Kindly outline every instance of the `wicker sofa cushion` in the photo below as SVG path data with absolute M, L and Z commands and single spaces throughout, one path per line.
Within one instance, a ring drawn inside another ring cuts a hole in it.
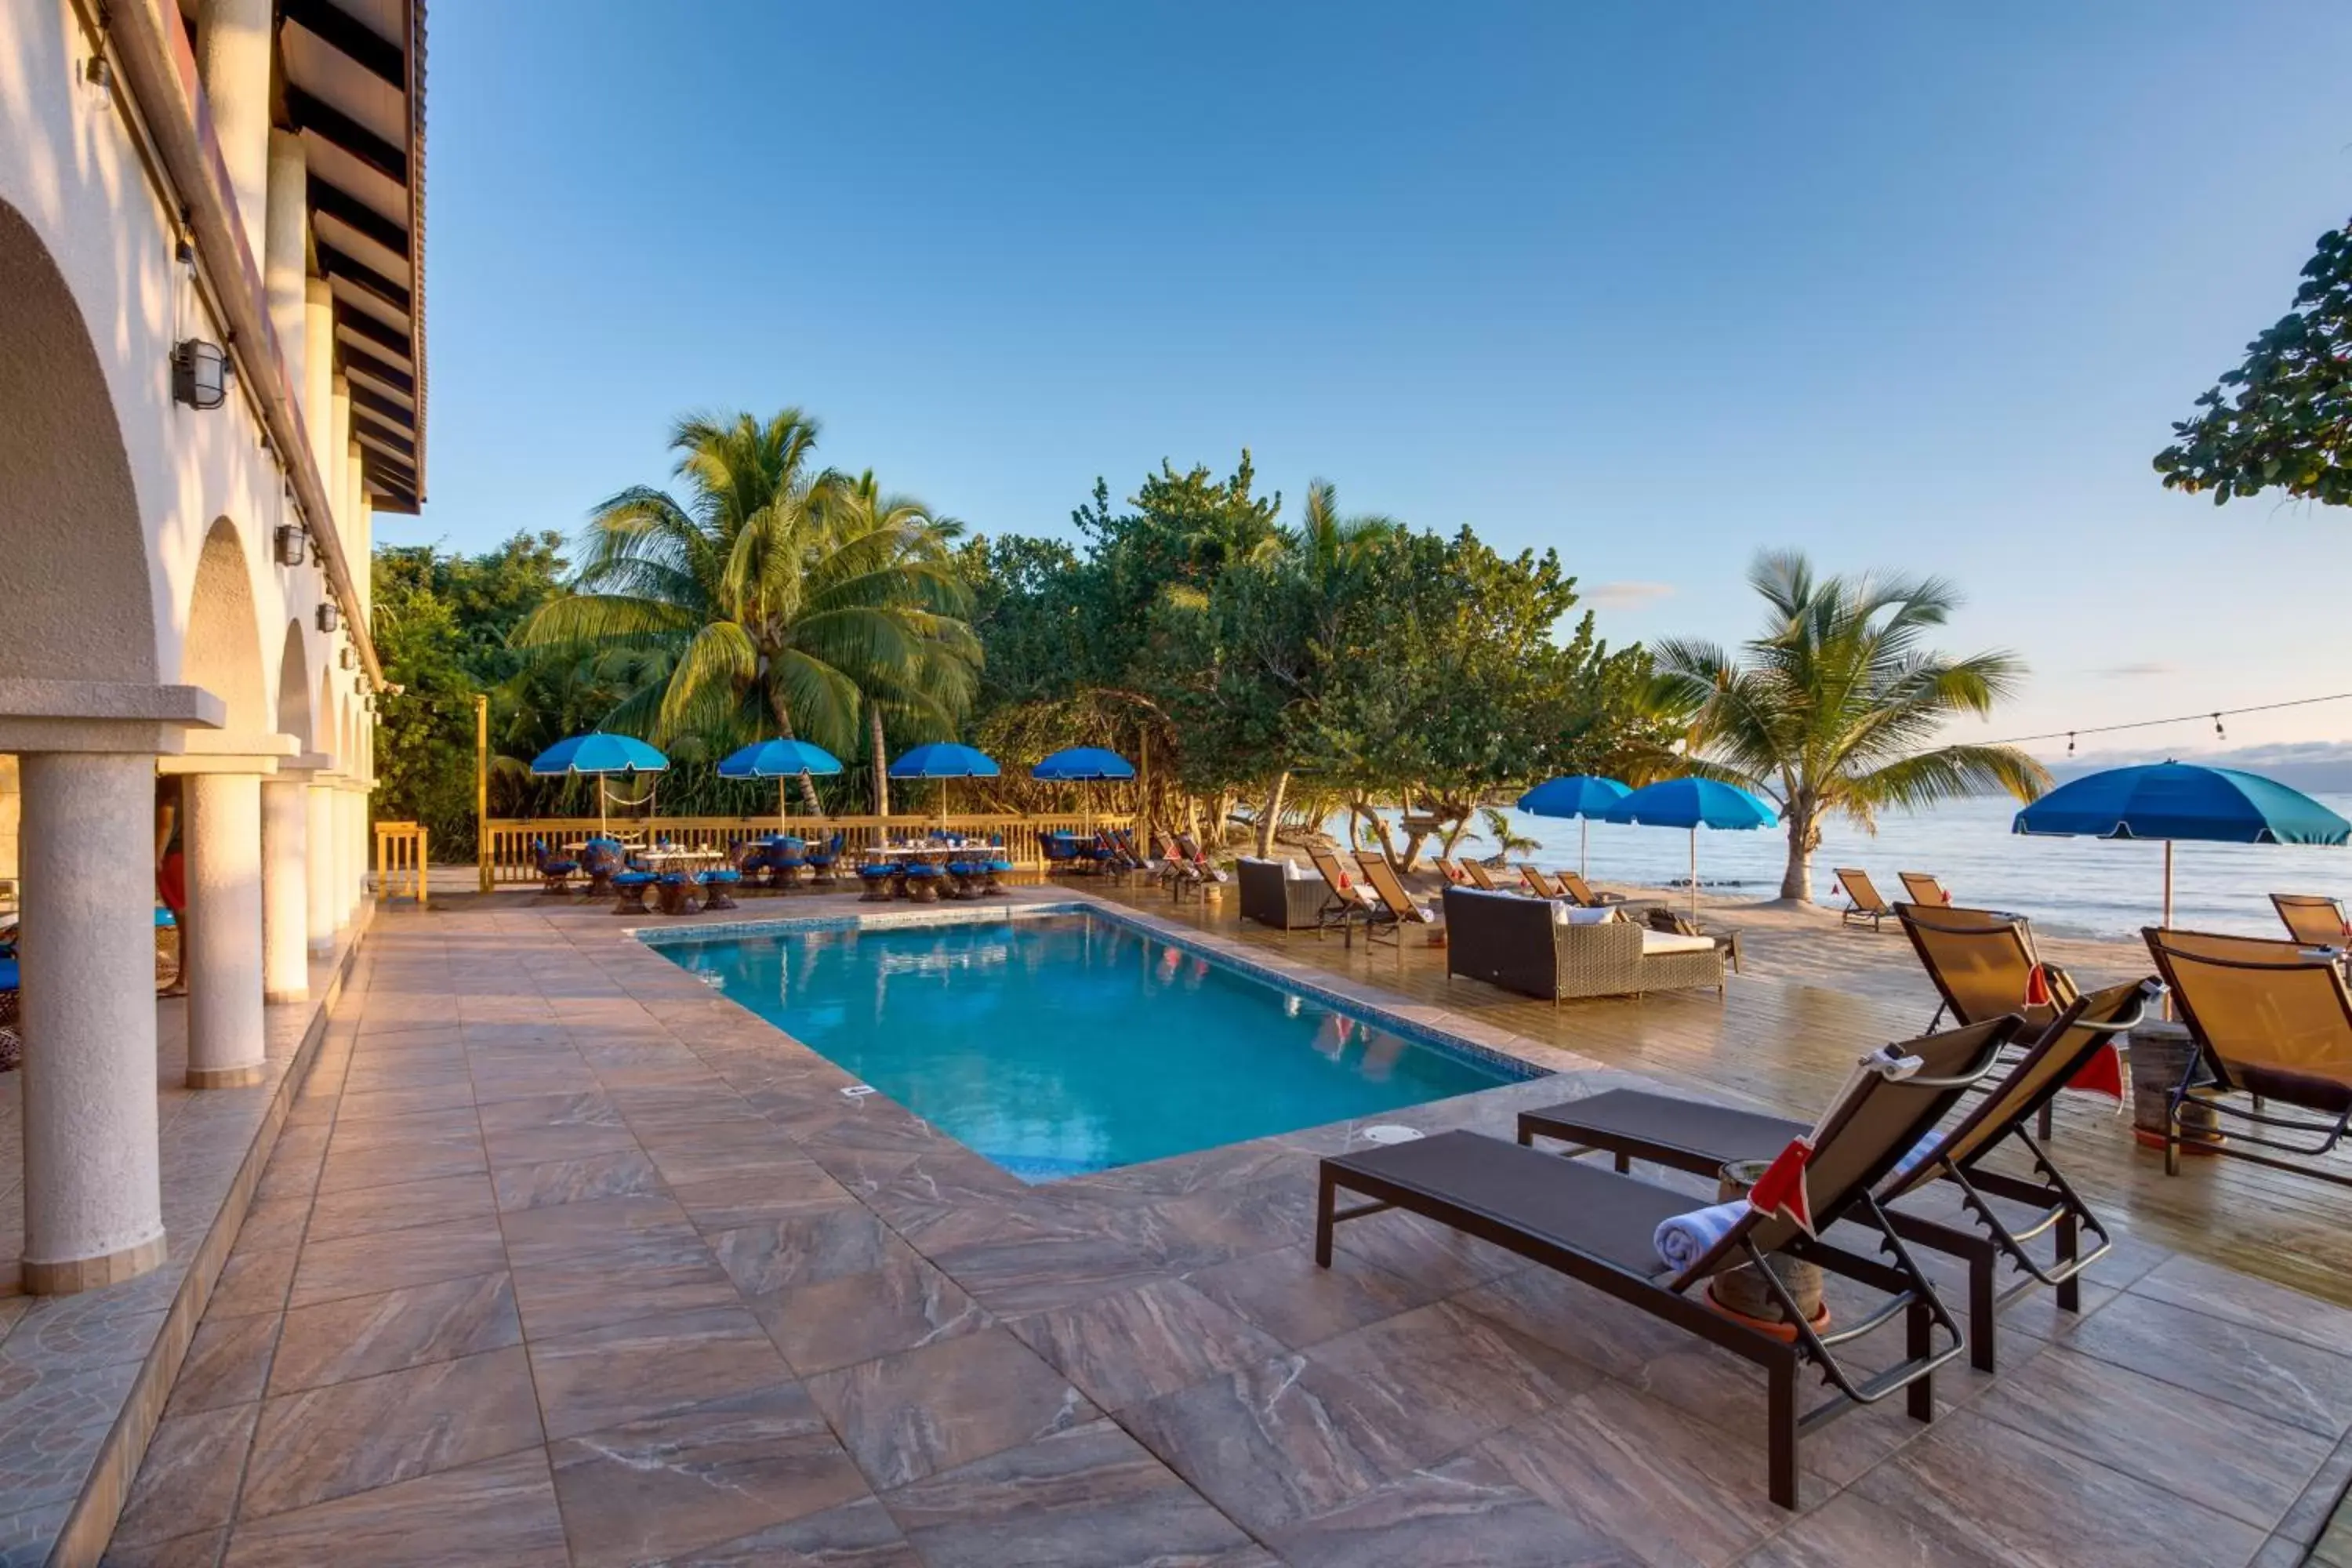
M 1565 926 L 1588 926 L 1612 923 L 1620 920 L 1619 911 L 1614 909 L 1590 909 L 1555 901 L 1551 906 L 1554 923 Z
M 1711 939 L 1704 936 L 1687 936 L 1645 929 L 1641 931 L 1643 956 L 1710 951 L 1716 946 Z

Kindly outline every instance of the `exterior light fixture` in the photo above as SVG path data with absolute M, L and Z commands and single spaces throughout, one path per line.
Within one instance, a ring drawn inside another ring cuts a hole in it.
M 83 79 L 95 89 L 101 100 L 110 100 L 113 78 L 110 64 L 101 56 L 94 56 L 86 61 L 82 72 Z
M 306 536 L 299 525 L 285 524 L 278 528 L 275 534 L 277 563 L 286 567 L 299 567 L 305 563 L 306 556 Z
M 173 395 L 176 401 L 201 411 L 217 408 L 225 402 L 229 371 L 227 355 L 223 348 L 202 339 L 191 338 L 179 342 L 173 349 L 171 362 Z
M 338 629 L 339 618 L 336 605 L 330 601 L 317 605 L 316 619 L 320 632 L 331 633 Z
M 355 650 L 346 646 L 340 650 L 340 666 L 347 670 L 356 668 L 356 660 Z

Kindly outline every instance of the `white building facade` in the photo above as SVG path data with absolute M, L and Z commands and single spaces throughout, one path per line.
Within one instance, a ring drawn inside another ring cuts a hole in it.
M 422 0 L 9 0 L 0 6 L 0 752 L 14 757 L 25 1142 L 24 1289 L 40 1294 L 88 1289 L 142 1273 L 165 1256 L 157 1151 L 154 879 L 159 775 L 177 775 L 189 911 L 183 936 L 190 1089 L 241 1086 L 261 1077 L 265 1002 L 303 998 L 312 960 L 355 940 L 364 908 L 378 664 L 368 635 L 372 519 L 421 504 L 424 442 Z

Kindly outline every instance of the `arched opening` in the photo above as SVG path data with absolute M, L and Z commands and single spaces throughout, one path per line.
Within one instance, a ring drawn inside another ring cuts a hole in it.
M 280 664 L 278 689 L 278 732 L 296 737 L 305 753 L 316 751 L 314 716 L 308 677 L 307 648 L 301 624 L 296 620 L 288 626 Z
M 275 731 L 275 715 L 267 703 L 260 637 L 246 555 L 235 525 L 224 517 L 215 521 L 205 539 L 192 591 L 183 658 L 182 681 L 208 689 L 226 705 L 226 731 L 241 736 Z
M 153 592 L 135 487 L 106 379 L 82 314 L 42 240 L 16 208 L 0 202 L 0 516 L 5 519 L 5 549 L 0 549 L 0 676 L 152 684 L 159 677 Z

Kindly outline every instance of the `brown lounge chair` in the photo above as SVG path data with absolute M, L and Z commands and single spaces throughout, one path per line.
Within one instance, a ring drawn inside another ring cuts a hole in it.
M 1489 870 L 1482 862 L 1472 859 L 1461 862 L 1461 868 L 1465 872 L 1470 886 L 1486 892 L 1502 892 L 1514 890 L 1505 889 L 1496 882 Z
M 2111 1248 L 2111 1236 L 2025 1125 L 2100 1050 L 2139 1023 L 2160 993 L 2152 978 L 2095 992 L 2066 1009 L 2028 1050 L 2022 1063 L 1975 1106 L 1945 1140 L 1937 1159 L 1891 1179 L 1878 1190 L 1881 1201 L 1893 1202 L 1941 1178 L 1958 1185 L 1963 1207 L 1983 1234 L 1895 1207 L 1887 1214 L 1906 1239 L 1963 1259 L 1969 1267 L 1971 1363 L 1987 1373 L 1997 1368 L 1996 1312 L 2036 1285 L 2053 1287 L 2061 1310 L 2080 1311 L 2079 1275 Z M 1519 1115 L 1517 1136 L 1523 1145 L 1540 1136 L 1574 1144 L 1566 1153 L 1608 1152 L 1621 1173 L 1636 1158 L 1700 1174 L 1713 1174 L 1729 1163 L 1769 1159 L 1807 1127 L 1787 1119 L 1634 1089 L 1612 1090 Z M 1984 1157 L 2013 1136 L 2039 1180 L 1981 1167 Z M 2039 1211 L 2021 1231 L 2012 1230 L 1987 1203 L 1988 1194 Z M 2054 1229 L 2053 1258 L 2038 1261 L 2026 1244 Z M 2001 1289 L 1997 1270 L 2004 1260 L 2023 1277 Z M 2087 1228 L 2095 1241 L 2085 1252 L 2080 1236 Z
M 2079 994 L 2070 976 L 2060 966 L 2039 960 L 2027 918 L 2000 911 L 1897 902 L 1895 911 L 1941 1000 L 1928 1026 L 1931 1030 L 1948 1015 L 1963 1026 L 2014 1012 L 2021 1016 L 2029 1033 L 2045 1029 Z M 2045 1106 L 2038 1130 L 2045 1140 L 2052 1135 L 2052 1120 Z
M 1921 1060 L 1916 1074 L 1903 1079 L 1862 1072 L 1824 1119 L 1807 1175 L 1817 1231 L 1844 1218 L 1874 1231 L 1884 1261 L 1809 1236 L 1790 1219 L 1749 1209 L 1687 1268 L 1664 1264 L 1654 1241 L 1661 1224 L 1705 1205 L 1689 1194 L 1475 1132 L 1456 1131 L 1321 1162 L 1316 1246 L 1318 1265 L 1330 1266 L 1334 1225 L 1387 1209 L 1401 1208 L 1528 1258 L 1762 1367 L 1768 1382 L 1769 1495 L 1780 1507 L 1797 1507 L 1799 1437 L 1841 1415 L 1903 1391 L 1912 1418 L 1933 1419 L 1932 1373 L 1963 1352 L 1962 1331 L 1872 1192 L 1950 1109 L 1964 1088 L 1990 1070 L 2016 1021 L 2005 1019 L 1887 1048 Z M 1784 1251 L 1887 1296 L 1856 1323 L 1826 1333 L 1811 1323 L 1763 1259 Z M 1719 1272 L 1746 1264 L 1755 1270 L 1794 1334 L 1786 1340 L 1710 1308 L 1701 1287 Z M 1900 1318 L 1906 1322 L 1906 1358 L 1873 1375 L 1839 1359 L 1837 1350 Z M 1838 1393 L 1799 1415 L 1798 1373 L 1810 1363 Z M 1339 1209 L 1339 1190 L 1361 1194 L 1370 1201 Z
M 1621 895 L 1596 892 L 1580 873 L 1563 870 L 1556 874 L 1557 883 L 1570 899 L 1581 907 L 1598 908 L 1627 902 Z
M 1528 889 L 1539 898 L 1554 900 L 1574 902 L 1570 894 L 1547 874 L 1534 865 L 1522 863 L 1517 868 Z
M 2272 903 L 2294 941 L 2311 945 L 2342 948 L 2352 944 L 2352 930 L 2338 901 L 2322 895 L 2270 894 Z
M 2199 1051 L 2168 1099 L 2165 1170 L 2179 1173 L 2182 1108 L 2192 1101 L 2244 1127 L 2227 1140 L 2203 1145 L 2211 1152 L 2348 1186 L 2352 1175 L 2308 1163 L 2330 1153 L 2344 1141 L 2352 1115 L 2352 993 L 2347 993 L 2336 948 L 2148 928 L 2143 933 L 2160 973 L 2170 987 Z M 2272 1115 L 2263 1107 L 2272 1099 L 2326 1120 Z M 2285 1142 L 2273 1132 L 2316 1139 L 2316 1142 Z M 2240 1092 L 2252 1097 L 2251 1107 L 2232 1101 Z
M 1318 932 L 1335 927 L 1342 931 L 1343 942 L 1351 946 L 1353 928 L 1360 923 L 1366 927 L 1369 940 L 1371 926 L 1384 912 L 1360 877 L 1349 872 L 1333 851 L 1318 847 L 1309 848 L 1310 860 L 1324 880 L 1330 895 L 1318 911 Z
M 1440 921 L 1437 913 L 1413 899 L 1392 867 L 1382 857 L 1359 857 L 1358 864 L 1381 906 L 1366 927 L 1368 942 L 1377 941 L 1384 931 L 1391 942 L 1402 944 L 1402 930 L 1405 924 L 1435 925 Z
M 1951 895 L 1932 874 L 1900 870 L 1898 877 L 1911 902 L 1930 906 L 1950 906 L 1953 901 Z
M 1434 858 L 1433 864 L 1450 885 L 1456 886 L 1473 886 L 1476 885 L 1466 869 L 1454 859 L 1443 856 Z
M 1842 912 L 1842 925 L 1857 925 L 1867 920 L 1874 931 L 1879 931 L 1884 921 L 1895 918 L 1895 911 L 1878 891 L 1866 871 L 1852 868 L 1836 868 L 1833 872 L 1837 887 L 1849 900 L 1847 909 Z

